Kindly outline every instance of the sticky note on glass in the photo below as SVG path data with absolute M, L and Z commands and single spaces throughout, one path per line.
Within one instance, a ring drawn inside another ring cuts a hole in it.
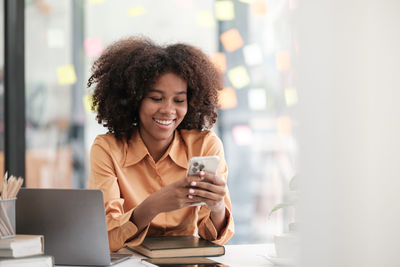
M 247 45 L 243 47 L 243 52 L 245 61 L 247 65 L 251 66 L 258 65 L 262 64 L 263 60 L 263 56 L 261 48 L 259 44 L 255 43 L 253 44 Z
M 212 27 L 216 26 L 215 19 L 211 11 L 205 10 L 203 11 L 201 11 L 197 12 L 196 17 L 196 21 L 197 25 L 204 27 Z
M 265 110 L 267 107 L 267 97 L 266 90 L 263 88 L 253 88 L 255 89 L 250 89 L 248 92 L 248 104 L 250 109 L 255 110 Z
M 277 130 L 278 134 L 291 134 L 291 118 L 286 116 L 282 116 L 277 118 Z
M 92 111 L 93 100 L 93 96 L 91 95 L 87 95 L 83 96 L 83 103 L 85 110 L 87 113 L 91 113 Z
M 100 38 L 86 38 L 84 41 L 84 48 L 87 56 L 100 56 L 104 49 L 102 41 Z
M 194 0 L 174 0 L 173 2 L 175 7 L 179 8 L 180 9 L 192 9 L 194 6 Z
M 275 57 L 276 65 L 277 69 L 280 71 L 285 71 L 289 70 L 291 65 L 290 62 L 290 58 L 289 51 L 285 50 L 283 50 L 277 52 Z
M 295 88 L 286 88 L 284 92 L 286 105 L 289 107 L 294 105 L 297 104 L 298 100 L 297 92 Z
M 266 15 L 267 11 L 267 6 L 265 0 L 256 0 L 258 1 L 253 1 L 251 4 L 251 10 L 252 14 L 257 15 Z
M 218 70 L 222 73 L 224 73 L 226 70 L 226 56 L 225 54 L 221 52 L 218 52 L 211 55 L 210 59 Z
M 59 29 L 49 29 L 47 32 L 47 38 L 48 46 L 51 48 L 60 48 L 64 47 L 65 44 L 64 31 L 63 31 Z
M 239 2 L 246 3 L 246 4 L 250 4 L 255 1 L 257 0 L 239 0 Z
M 128 15 L 131 16 L 139 16 L 144 14 L 148 11 L 143 7 L 136 7 L 134 8 L 130 8 L 128 11 Z
M 246 86 L 250 83 L 250 79 L 247 71 L 245 67 L 243 66 L 238 66 L 234 68 L 229 70 L 228 73 L 228 77 L 231 83 L 236 89 L 240 89 Z
M 231 52 L 232 52 L 242 47 L 243 45 L 243 40 L 238 30 L 234 28 L 232 29 L 227 31 L 221 34 L 220 38 L 223 45 L 226 51 Z
M 289 9 L 296 9 L 298 7 L 297 0 L 289 0 Z
M 74 67 L 71 63 L 70 65 L 66 65 L 58 67 L 57 70 L 58 81 L 60 85 L 68 85 L 75 84 L 77 79 L 76 76 L 75 69 L 74 71 Z
M 234 7 L 234 5 L 232 1 L 216 1 L 215 4 L 215 14 L 217 19 L 222 21 L 226 21 L 233 20 L 235 16 Z
M 237 106 L 237 98 L 235 89 L 231 87 L 226 87 L 221 91 L 219 93 L 219 105 L 220 109 L 228 109 L 233 108 Z
M 249 145 L 252 143 L 253 135 L 251 128 L 247 125 L 238 125 L 233 127 L 232 132 L 234 139 L 235 143 L 238 145 Z

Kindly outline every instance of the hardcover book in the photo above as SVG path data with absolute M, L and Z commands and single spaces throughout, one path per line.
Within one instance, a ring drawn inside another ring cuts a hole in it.
M 34 256 L 18 258 L 0 258 L 0 267 L 49 267 L 53 267 L 54 265 L 54 259 L 52 256 L 46 255 L 40 255 L 38 256 Z
M 42 254 L 44 253 L 44 239 L 42 235 L 16 235 L 15 237 L 11 238 L 0 239 L 0 257 L 23 257 Z
M 212 243 L 212 242 L 193 236 L 163 236 L 161 237 L 146 237 L 142 244 L 140 246 L 132 247 L 128 247 L 128 248 L 145 256 L 152 258 L 159 258 L 182 257 L 207 257 L 225 255 L 225 250 L 224 246 Z

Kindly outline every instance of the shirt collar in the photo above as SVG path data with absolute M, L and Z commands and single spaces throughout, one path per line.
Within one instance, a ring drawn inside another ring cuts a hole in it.
M 150 156 L 146 146 L 143 141 L 137 128 L 133 133 L 130 139 L 127 144 L 125 153 L 126 155 L 126 159 L 123 167 L 128 167 L 128 166 L 136 164 L 148 155 Z M 175 130 L 174 137 L 170 145 L 162 159 L 168 156 L 178 165 L 183 168 L 187 168 L 188 161 L 187 152 L 185 145 L 182 139 L 178 130 Z

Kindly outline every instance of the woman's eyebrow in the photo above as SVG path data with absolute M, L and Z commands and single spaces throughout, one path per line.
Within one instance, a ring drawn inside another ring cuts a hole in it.
M 164 94 L 164 91 L 157 89 L 151 89 L 147 92 L 152 93 L 157 93 Z M 185 91 L 180 91 L 175 93 L 176 95 L 187 94 L 187 92 Z

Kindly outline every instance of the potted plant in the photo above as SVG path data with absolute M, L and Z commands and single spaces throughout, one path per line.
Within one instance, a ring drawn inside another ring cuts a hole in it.
M 299 248 L 299 240 L 297 230 L 297 224 L 294 222 L 290 222 L 288 228 L 289 232 L 284 232 L 280 234 L 274 235 L 274 242 L 276 255 L 269 255 L 269 259 L 274 263 L 285 265 L 290 265 L 294 264 L 296 257 L 297 259 Z M 279 210 L 284 208 L 291 207 L 295 207 L 298 199 L 297 191 L 298 189 L 298 183 L 295 175 L 289 182 L 289 200 L 275 205 L 268 215 L 269 217 Z

